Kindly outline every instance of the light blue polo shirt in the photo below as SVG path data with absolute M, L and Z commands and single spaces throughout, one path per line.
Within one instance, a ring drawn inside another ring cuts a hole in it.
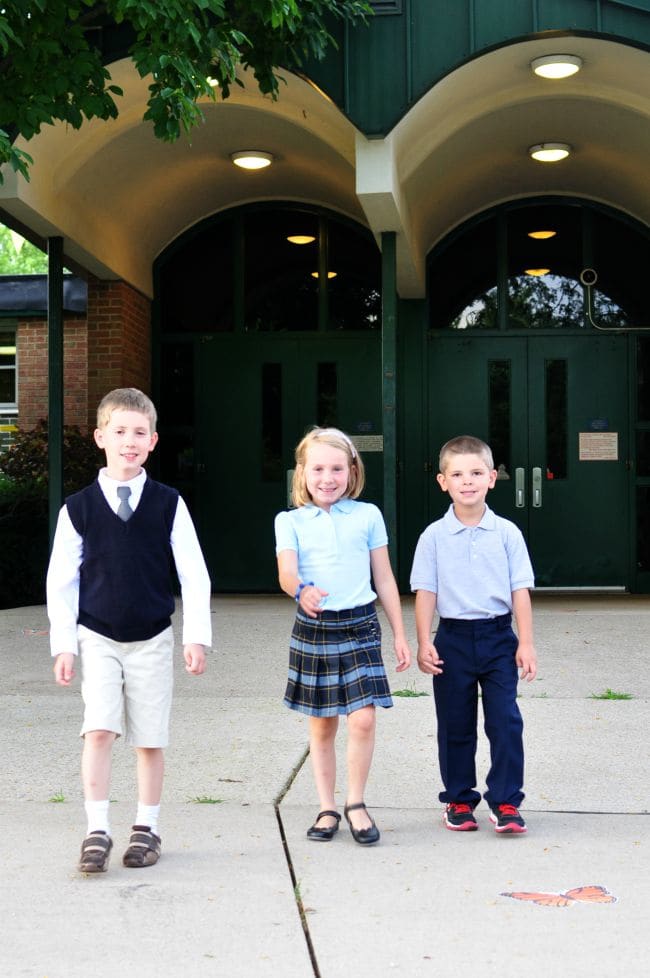
M 471 620 L 497 617 L 512 612 L 512 591 L 534 587 L 534 574 L 522 533 L 515 524 L 494 514 L 487 506 L 478 526 L 466 526 L 458 520 L 451 505 L 444 517 L 429 525 L 420 536 L 414 557 L 410 581 L 411 591 L 424 590 L 437 594 L 436 607 L 440 617 Z
M 371 586 L 370 551 L 387 545 L 388 539 L 382 514 L 375 505 L 345 498 L 332 505 L 329 512 L 310 504 L 277 515 L 275 520 L 276 554 L 284 550 L 296 550 L 298 557 L 298 573 L 302 581 L 311 582 L 328 593 L 320 607 L 329 610 L 340 610 L 358 607 L 374 601 L 376 595 Z

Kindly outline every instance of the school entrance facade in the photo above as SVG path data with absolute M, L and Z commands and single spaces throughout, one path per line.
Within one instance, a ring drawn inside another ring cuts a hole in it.
M 448 439 L 463 432 L 480 436 L 492 446 L 499 477 L 488 503 L 522 528 L 533 559 L 538 587 L 634 590 L 645 587 L 646 377 L 650 331 L 641 322 L 645 300 L 642 270 L 650 252 L 646 231 L 617 213 L 585 201 L 533 200 L 504 205 L 473 220 L 433 251 L 428 260 L 428 304 L 401 302 L 398 309 L 399 436 L 395 460 L 400 506 L 397 526 L 400 583 L 405 590 L 416 537 L 426 524 L 442 514 L 449 502 L 435 481 L 437 449 Z M 378 248 L 362 228 L 316 209 L 246 207 L 190 232 L 160 259 L 159 394 L 163 417 L 175 417 L 161 437 L 162 478 L 180 487 L 193 505 L 211 571 L 219 591 L 262 591 L 276 589 L 272 518 L 288 504 L 294 446 L 311 424 L 340 426 L 354 437 L 368 467 L 366 498 L 383 507 L 385 452 L 382 403 L 382 337 L 378 328 L 382 287 Z M 240 242 L 239 256 L 216 289 L 212 278 L 189 274 L 204 253 L 229 252 L 234 235 Z M 173 284 L 182 277 L 193 295 L 190 304 L 174 299 Z M 313 230 L 311 242 L 298 246 L 288 240 L 296 230 Z M 479 253 L 491 256 L 488 261 L 470 260 Z M 588 256 L 601 271 L 585 267 Z
M 285 72 L 277 102 L 263 96 L 242 68 L 228 100 L 201 103 L 204 120 L 188 140 L 162 144 L 142 120 L 149 88 L 129 56 L 129 34 L 101 14 L 93 29 L 112 79 L 122 90 L 119 117 L 74 128 L 57 123 L 16 146 L 34 157 L 29 184 L 5 167 L 0 192 L 0 221 L 48 251 L 53 283 L 67 267 L 88 281 L 86 310 L 64 315 L 63 302 L 45 319 L 30 308 L 0 306 L 2 342 L 0 427 L 28 426 L 49 410 L 52 440 L 62 449 L 63 427 L 52 410 L 52 388 L 65 388 L 64 420 L 93 429 L 95 405 L 111 386 L 142 386 L 159 406 L 161 440 L 153 458 L 153 472 L 184 492 L 198 526 L 216 592 L 276 590 L 273 515 L 286 506 L 295 444 L 310 424 L 337 424 L 355 438 L 369 470 L 366 497 L 383 507 L 401 588 L 406 591 L 417 536 L 447 505 L 435 481 L 439 445 L 453 435 L 471 432 L 491 442 L 500 476 L 489 503 L 521 526 L 529 544 L 539 587 L 650 590 L 650 194 L 650 10 L 645 0 L 531 0 L 521 3 L 480 0 L 377 0 L 367 27 L 333 26 L 338 46 L 320 63 Z M 256 151 L 267 168 L 247 172 L 235 166 L 244 150 Z

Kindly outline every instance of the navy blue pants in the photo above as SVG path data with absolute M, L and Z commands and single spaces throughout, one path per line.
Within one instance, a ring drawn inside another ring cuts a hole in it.
M 478 696 L 479 686 L 482 696 L 485 732 L 490 745 L 491 765 L 486 781 L 485 801 L 493 805 L 507 803 L 518 807 L 523 799 L 524 756 L 523 751 L 523 721 L 516 701 L 518 674 L 515 658 L 518 641 L 511 627 L 511 615 L 493 619 L 473 620 L 441 619 L 434 643 L 439 656 L 444 660 L 443 673 L 432 677 L 437 718 L 439 763 L 444 790 L 439 796 L 441 802 L 464 802 L 476 806 L 482 797 L 476 789 L 476 765 Z

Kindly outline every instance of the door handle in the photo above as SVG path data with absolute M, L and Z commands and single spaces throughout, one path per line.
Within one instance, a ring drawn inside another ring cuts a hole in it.
M 515 504 L 516 508 L 524 508 L 525 504 L 525 471 L 523 467 L 515 469 Z
M 532 496 L 533 494 L 532 504 L 533 508 L 542 508 L 542 470 L 539 466 L 532 469 Z

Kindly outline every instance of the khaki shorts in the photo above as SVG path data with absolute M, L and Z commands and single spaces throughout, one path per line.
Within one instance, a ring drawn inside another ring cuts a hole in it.
M 81 735 L 94 730 L 108 730 L 119 736 L 125 733 L 127 743 L 135 747 L 162 748 L 168 745 L 173 685 L 173 630 L 171 626 L 153 638 L 143 641 L 120 643 L 79 625 L 78 639 L 82 668 L 82 693 L 85 709 Z

